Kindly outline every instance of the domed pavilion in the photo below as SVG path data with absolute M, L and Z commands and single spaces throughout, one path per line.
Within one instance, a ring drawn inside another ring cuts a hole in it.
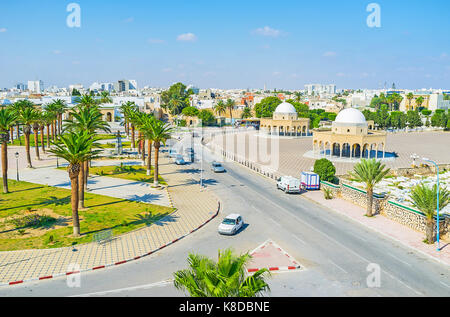
M 296 110 L 294 106 L 288 102 L 284 102 L 277 106 L 272 118 L 262 118 L 260 122 L 260 129 L 266 132 L 271 135 L 288 136 L 306 136 L 310 134 L 309 130 L 310 118 L 299 118 Z
M 332 124 L 331 130 L 322 131 L 318 130 L 313 132 L 313 151 L 315 156 L 332 158 L 334 157 L 343 158 L 385 158 L 386 132 L 374 130 L 374 126 L 373 121 L 367 122 L 363 114 L 359 110 L 352 108 L 347 108 L 340 112 Z

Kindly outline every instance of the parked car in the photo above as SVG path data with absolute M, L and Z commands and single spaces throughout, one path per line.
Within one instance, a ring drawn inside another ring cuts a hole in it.
M 175 164 L 178 165 L 184 165 L 187 163 L 184 160 L 183 156 L 181 155 L 177 155 L 175 158 Z
M 281 189 L 282 190 L 286 193 L 300 193 L 301 191 L 301 184 L 300 180 L 291 176 L 283 176 L 278 180 L 277 185 L 277 189 Z
M 235 234 L 243 227 L 244 223 L 242 216 L 238 214 L 231 214 L 226 217 L 219 226 L 218 229 L 219 234 L 228 235 L 233 235 Z
M 223 173 L 225 172 L 225 168 L 219 163 L 215 162 L 213 162 L 211 168 L 211 170 L 215 173 Z

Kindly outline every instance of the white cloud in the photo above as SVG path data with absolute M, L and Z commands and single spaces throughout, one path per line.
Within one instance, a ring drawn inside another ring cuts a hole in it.
M 0 28 L 0 33 L 4 33 L 8 30 L 6 28 Z
M 443 59 L 448 57 L 448 54 L 447 53 L 443 53 L 439 56 L 442 58 L 443 58 Z
M 124 20 L 125 23 L 130 23 L 134 22 L 134 18 L 132 17 L 130 17 Z
M 177 41 L 193 42 L 197 40 L 197 36 L 195 34 L 191 33 L 184 33 L 186 34 L 181 34 L 177 37 Z
M 166 41 L 161 39 L 148 39 L 148 43 L 153 44 L 161 44 L 166 43 Z
M 281 31 L 279 30 L 274 29 L 268 26 L 264 26 L 266 27 L 256 29 L 251 33 L 258 35 L 270 37 L 278 37 L 281 35 Z
M 333 57 L 337 55 L 337 53 L 332 51 L 327 51 L 329 52 L 326 52 L 321 56 L 326 57 Z

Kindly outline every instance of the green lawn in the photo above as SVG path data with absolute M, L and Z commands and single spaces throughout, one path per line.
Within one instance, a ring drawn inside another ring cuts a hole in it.
M 25 137 L 22 133 L 20 139 L 21 140 L 21 144 L 20 144 L 18 139 L 14 139 L 13 144 L 11 145 L 18 146 L 20 145 L 25 146 Z M 30 146 L 34 147 L 35 145 L 34 138 L 34 134 L 30 134 Z M 40 133 L 38 137 L 38 143 L 40 147 L 41 145 L 41 138 Z M 47 143 L 46 134 L 44 134 L 44 145 L 47 146 Z M 50 140 L 51 142 L 51 138 L 50 136 Z
M 85 205 L 87 209 L 79 212 L 82 237 L 73 239 L 72 232 L 71 205 L 70 201 L 71 195 L 70 190 L 63 189 L 31 183 L 9 180 L 9 194 L 1 194 L 0 199 L 0 251 L 30 249 L 55 248 L 90 242 L 92 241 L 94 233 L 106 229 L 112 229 L 114 235 L 118 235 L 147 226 L 174 211 L 172 208 L 136 202 L 93 194 L 85 193 Z M 45 216 L 39 224 L 23 228 L 23 221 L 18 222 L 26 217 L 31 217 L 36 215 Z
M 129 165 L 125 165 L 121 167 L 117 166 L 110 166 L 94 167 L 90 168 L 90 175 L 97 175 L 106 176 L 124 179 L 137 181 L 149 183 L 153 183 L 154 179 L 154 170 L 152 165 L 151 176 L 147 176 L 147 168 L 139 165 L 127 166 Z M 163 185 L 167 185 L 164 179 L 159 175 L 159 182 Z
M 100 144 L 100 148 L 107 149 L 111 149 L 115 148 L 115 141 L 114 143 Z M 122 147 L 125 148 L 131 148 L 131 142 L 122 142 Z

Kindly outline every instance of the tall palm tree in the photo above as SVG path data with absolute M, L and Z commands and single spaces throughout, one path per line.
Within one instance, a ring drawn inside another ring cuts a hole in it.
M 47 134 L 46 135 L 46 139 L 47 147 L 50 147 L 50 127 L 52 124 L 55 118 L 53 113 L 49 111 L 45 110 L 42 114 L 41 119 L 42 120 L 42 124 L 46 127 Z
M 39 146 L 39 132 L 40 126 L 41 114 L 40 110 L 37 110 L 36 108 L 36 115 L 34 120 L 33 121 L 31 126 L 32 126 L 34 138 L 34 142 L 35 148 L 36 158 L 38 161 L 42 159 L 40 159 Z
M 225 113 L 227 109 L 225 104 L 223 100 L 219 100 L 217 104 L 214 106 L 214 110 L 219 116 L 220 117 Z M 222 119 L 220 119 L 220 126 L 222 122 Z
M 262 296 L 264 292 L 270 291 L 270 288 L 266 281 L 266 275 L 270 276 L 270 272 L 266 269 L 262 269 L 249 276 L 246 273 L 246 266 L 252 257 L 248 253 L 238 256 L 234 255 L 230 248 L 222 252 L 220 250 L 217 262 L 203 256 L 194 254 L 189 254 L 188 261 L 190 268 L 174 273 L 174 285 L 177 289 L 188 291 L 191 297 L 253 297 Z
M 130 101 L 125 103 L 120 106 L 120 110 L 124 117 L 124 121 L 123 123 L 125 127 L 125 132 L 129 137 L 130 131 L 130 126 L 129 128 L 130 122 L 130 116 L 131 116 L 133 112 L 137 111 L 137 107 L 134 102 L 133 102 Z
M 100 95 L 102 97 L 99 99 L 99 103 L 103 104 L 112 103 L 113 101 L 108 91 L 102 91 Z
M 28 100 L 22 100 L 15 102 L 12 106 L 13 111 L 15 111 L 18 116 L 17 120 L 16 121 L 16 131 L 17 137 L 19 141 L 19 145 L 22 145 L 22 143 L 20 135 L 20 127 L 23 123 L 20 120 L 20 112 L 28 108 L 32 109 L 34 108 L 34 104 Z
M 411 198 L 414 206 L 424 213 L 426 217 L 426 243 L 433 244 L 435 240 L 434 234 L 435 218 L 437 210 L 437 185 L 435 185 L 431 188 L 423 184 L 419 184 L 412 189 L 411 194 Z M 450 202 L 450 192 L 445 188 L 440 188 L 439 193 L 439 209 L 441 210 L 447 206 Z
M 373 217 L 372 210 L 373 202 L 374 186 L 378 183 L 389 173 L 390 169 L 385 169 L 385 165 L 382 165 L 381 162 L 374 159 L 367 160 L 363 158 L 360 163 L 357 163 L 354 167 L 354 171 L 348 173 L 358 182 L 365 183 L 366 187 L 367 195 L 367 211 L 366 215 L 369 217 Z
M 416 101 L 417 108 L 420 108 L 422 105 L 424 101 L 424 98 L 421 96 L 420 96 L 416 99 L 415 103 Z
M 101 131 L 107 133 L 111 133 L 110 128 L 108 123 L 102 120 L 102 115 L 97 107 L 87 106 L 78 106 L 75 110 L 71 111 L 70 114 L 71 119 L 65 120 L 64 131 L 79 132 L 83 131 L 87 131 L 89 134 L 94 135 L 96 131 Z M 79 200 L 80 208 L 84 208 L 84 191 L 87 190 L 87 184 L 89 173 L 89 161 L 83 161 L 80 166 L 80 182 L 79 180 L 80 199 Z
M 21 108 L 18 113 L 18 118 L 23 125 L 24 125 L 23 130 L 25 137 L 25 143 L 27 159 L 28 164 L 28 168 L 33 168 L 30 153 L 30 141 L 31 127 L 37 119 L 38 119 L 39 115 L 38 111 L 32 107 L 24 107 L 26 108 Z
M 407 94 L 406 98 L 408 99 L 408 103 L 409 107 L 407 108 L 411 108 L 411 100 L 414 99 L 414 94 L 410 92 L 410 93 Z M 415 108 L 411 109 L 414 110 L 414 109 Z
M 2 108 L 0 111 L 0 140 L 2 147 L 1 151 L 2 171 L 3 189 L 3 193 L 9 193 L 8 186 L 8 176 L 7 178 L 8 164 L 7 147 L 9 136 L 9 131 L 11 127 L 13 127 L 16 122 L 17 116 L 16 112 L 11 108 Z
M 147 176 L 151 175 L 151 157 L 152 153 L 153 137 L 153 125 L 155 124 L 155 120 L 156 120 L 153 115 L 146 114 L 142 113 L 142 114 L 139 121 L 138 128 L 140 132 L 141 137 L 144 141 L 147 140 L 147 144 L 148 148 L 147 150 L 148 154 L 147 163 Z
M 60 135 L 58 139 L 48 151 L 56 156 L 65 160 L 70 164 L 67 169 L 71 183 L 71 202 L 72 210 L 73 232 L 74 237 L 80 237 L 80 225 L 78 212 L 79 206 L 79 176 L 82 162 L 84 162 L 90 159 L 100 152 L 92 149 L 96 146 L 94 136 L 86 131 L 82 131 L 80 132 L 71 132 Z
M 231 120 L 231 122 L 233 118 L 232 114 L 232 110 L 233 110 L 235 105 L 235 101 L 231 99 L 228 99 L 225 105 L 228 110 L 229 110 Z
M 62 122 L 63 122 L 62 118 L 63 114 L 67 111 L 68 107 L 65 101 L 61 100 L 62 99 L 58 99 L 54 102 L 55 108 L 55 112 L 58 123 L 57 130 L 58 134 L 61 134 L 62 132 Z
M 243 119 L 247 118 L 251 118 L 252 117 L 252 113 L 251 109 L 247 106 L 243 109 L 242 115 L 241 113 L 241 118 Z
M 155 120 L 151 126 L 152 136 L 152 140 L 154 145 L 155 151 L 155 157 L 154 180 L 154 185 L 155 187 L 159 186 L 159 151 L 161 143 L 165 145 L 167 140 L 171 138 L 171 134 L 173 130 L 169 125 L 160 120 Z
M 54 102 L 44 105 L 43 109 L 49 116 L 49 118 L 52 118 L 51 125 L 50 123 L 51 129 L 51 139 L 54 141 L 56 137 L 56 121 L 58 117 L 58 105 Z M 49 133 L 48 128 L 49 128 L 47 125 L 47 133 Z

